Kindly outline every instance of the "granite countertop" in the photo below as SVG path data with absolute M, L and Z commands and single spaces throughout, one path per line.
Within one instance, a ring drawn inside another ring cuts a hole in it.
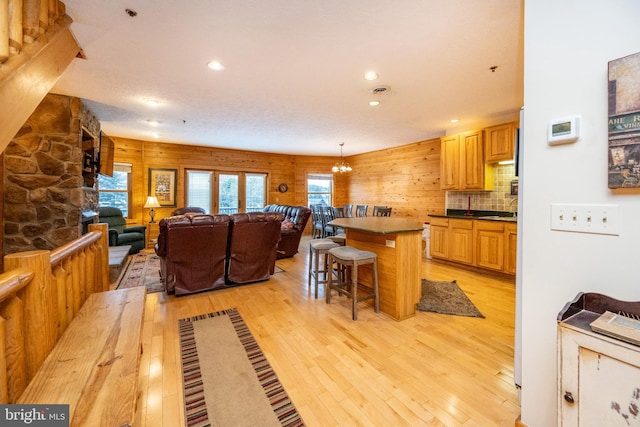
M 392 217 L 354 217 L 350 218 L 336 218 L 328 224 L 335 225 L 342 228 L 358 230 L 381 234 L 392 234 L 406 232 L 422 231 L 424 227 L 422 222 L 410 218 Z
M 429 214 L 430 217 L 450 218 L 461 219 L 483 220 L 513 222 L 517 222 L 517 216 L 514 212 L 502 211 L 492 211 L 472 210 L 468 213 L 467 210 L 448 209 L 445 214 Z

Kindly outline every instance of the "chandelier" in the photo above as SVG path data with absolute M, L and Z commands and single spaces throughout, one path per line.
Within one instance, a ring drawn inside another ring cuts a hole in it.
M 338 173 L 351 172 L 352 168 L 349 164 L 349 163 L 344 161 L 343 156 L 343 151 L 344 142 L 343 142 L 339 144 L 340 146 L 340 160 L 333 166 L 332 171 L 334 173 Z

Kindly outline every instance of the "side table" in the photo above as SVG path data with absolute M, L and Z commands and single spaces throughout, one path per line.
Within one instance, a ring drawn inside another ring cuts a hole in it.
M 157 241 L 159 233 L 159 226 L 158 222 L 146 222 L 145 224 L 147 228 L 146 230 L 147 238 L 147 249 L 153 249 Z

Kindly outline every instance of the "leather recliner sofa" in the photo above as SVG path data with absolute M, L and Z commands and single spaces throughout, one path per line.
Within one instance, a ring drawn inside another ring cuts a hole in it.
M 294 206 L 286 205 L 272 204 L 267 206 L 262 210 L 265 212 L 274 212 L 284 214 L 283 224 L 287 223 L 287 219 L 291 224 L 289 227 L 285 226 L 281 229 L 281 238 L 277 250 L 277 259 L 286 258 L 291 257 L 298 253 L 298 249 L 301 238 L 311 214 L 311 209 L 304 206 Z
M 282 215 L 277 213 L 241 213 L 231 215 L 231 222 L 227 268 L 227 283 L 231 285 L 266 280 L 274 273 L 277 247 L 280 240 Z
M 275 268 L 276 250 L 280 235 L 280 227 L 283 217 L 280 213 L 256 213 L 225 215 L 210 215 L 193 213 L 165 218 L 160 221 L 158 241 L 155 250 L 161 261 L 161 272 L 167 293 L 181 295 L 217 289 L 269 279 Z
M 230 219 L 228 215 L 181 215 L 162 219 L 159 224 L 159 235 L 155 250 L 161 261 L 161 273 L 167 293 L 180 295 L 216 289 L 225 286 L 225 273 L 230 224 Z

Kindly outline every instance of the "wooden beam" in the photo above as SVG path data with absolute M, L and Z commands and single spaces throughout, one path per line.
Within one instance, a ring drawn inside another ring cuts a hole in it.
M 53 86 L 67 67 L 81 50 L 70 30 L 69 26 L 71 19 L 66 16 L 60 20 L 54 33 L 42 35 L 36 42 L 24 47 L 22 54 L 11 58 L 3 65 L 3 69 L 8 71 L 0 75 L 0 122 L 4 125 L 0 126 L 0 152 L 3 151 Z

